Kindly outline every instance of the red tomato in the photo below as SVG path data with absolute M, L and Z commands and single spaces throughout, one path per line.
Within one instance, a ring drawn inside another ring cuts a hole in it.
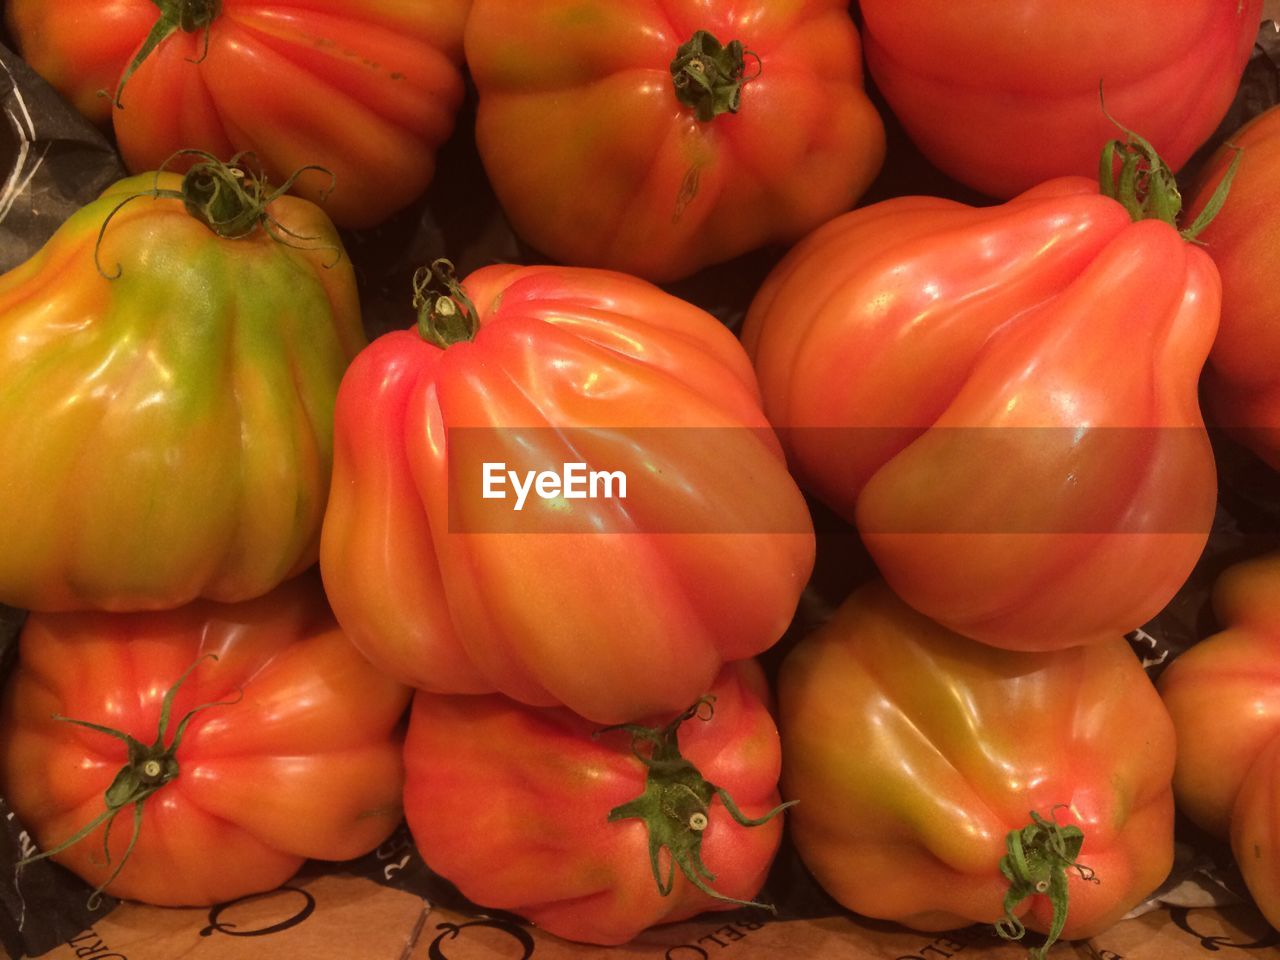
M 332 173 L 337 183 L 324 208 L 337 224 L 368 228 L 421 195 L 433 176 L 435 150 L 449 137 L 464 90 L 460 72 L 462 31 L 470 0 L 68 0 L 9 0 L 7 18 L 24 58 L 85 115 L 100 123 L 112 122 L 127 167 L 135 173 L 157 169 L 178 149 L 200 148 L 224 159 L 244 150 L 254 152 L 275 184 L 306 164 L 319 164 Z M 117 110 L 111 104 L 124 75 L 158 21 L 166 16 L 178 25 L 149 53 L 122 87 Z M 299 181 L 297 193 L 318 201 L 331 182 L 327 174 L 309 173 Z
M 1275 211 L 1274 186 L 1280 174 L 1280 106 L 1263 113 L 1236 134 L 1208 162 L 1192 197 L 1191 212 L 1203 209 L 1232 163 L 1238 160 L 1226 203 L 1200 236 L 1222 275 L 1222 323 L 1210 357 L 1203 387 L 1207 412 L 1213 421 L 1225 427 L 1276 470 L 1280 470 L 1280 321 L 1280 296 L 1275 279 L 1280 268 L 1280 218 Z
M 105 813 L 107 795 L 119 811 L 110 827 L 109 863 L 103 856 L 105 827 L 101 825 L 53 858 L 108 894 L 163 905 L 206 905 L 272 889 L 290 878 L 307 858 L 345 860 L 370 851 L 389 835 L 399 820 L 403 775 L 399 724 L 409 692 L 380 674 L 359 656 L 334 623 L 316 578 L 304 576 L 264 597 L 234 606 L 200 602 L 172 611 L 131 614 L 32 614 L 19 640 L 20 658 L 0 705 L 0 792 L 46 852 L 54 849 Z M 118 737 L 55 716 L 108 727 L 137 741 L 136 754 Z M 135 843 L 135 808 L 142 796 Z
M 1157 614 L 1182 584 L 1203 550 L 1216 504 L 1215 466 L 1197 401 L 1197 380 L 1218 324 L 1219 280 L 1211 259 L 1159 219 L 1132 222 L 1123 205 L 1081 178 L 1062 178 L 993 208 L 973 208 L 939 198 L 903 197 L 868 206 L 832 221 L 797 245 L 767 278 L 752 304 L 742 333 L 759 375 L 766 406 L 799 480 L 856 525 L 877 565 L 896 592 L 915 608 L 962 634 L 1009 649 L 1048 649 L 1120 636 Z
M 1163 881 L 1173 860 L 1173 728 L 1157 694 L 1128 645 L 1118 636 L 1107 642 L 1045 653 L 1010 652 L 971 642 L 915 614 L 878 581 L 857 590 L 822 628 L 799 643 L 783 663 L 779 678 L 779 724 L 783 741 L 783 796 L 798 803 L 789 814 L 790 833 L 804 862 L 831 896 L 856 913 L 931 931 L 1000 920 L 1011 883 L 1001 871 L 1010 833 L 1029 825 L 1031 812 L 1084 833 L 1072 856 L 1080 870 L 1064 864 L 1044 877 L 1048 893 L 1061 884 L 1068 899 L 1063 938 L 1089 937 L 1112 925 Z M 1051 898 L 1023 886 L 1012 908 L 1027 928 L 1045 932 L 1054 926 Z
M 611 723 L 681 709 L 705 691 L 725 661 L 753 656 L 777 641 L 789 623 L 813 563 L 814 543 L 809 514 L 762 412 L 750 363 L 732 334 L 707 313 L 633 277 L 589 269 L 495 266 L 476 271 L 466 282 L 477 326 L 443 349 L 413 330 L 387 333 L 356 358 L 342 382 L 335 414 L 335 474 L 322 534 L 321 567 L 338 620 L 369 658 L 400 680 L 439 693 L 501 692 L 533 706 L 563 704 L 596 722 Z M 573 461 L 626 474 L 626 497 L 531 497 L 517 513 L 512 500 L 485 498 L 482 463 L 551 471 Z
M 763 674 L 753 662 L 743 661 L 725 668 L 703 702 L 673 721 L 668 715 L 646 730 L 631 726 L 606 732 L 563 708 L 529 708 L 499 696 L 473 697 L 416 694 L 406 744 L 405 811 L 412 834 L 426 862 L 478 905 L 514 911 L 551 933 L 571 940 L 610 945 L 626 942 L 651 925 L 683 919 L 708 910 L 732 909 L 759 891 L 782 836 L 777 783 L 781 760 Z M 748 827 L 742 820 L 764 820 Z
M 673 280 L 770 242 L 790 242 L 855 202 L 880 168 L 884 152 L 883 125 L 863 90 L 859 38 L 844 1 L 813 0 L 796 3 L 634 3 L 616 0 L 477 0 L 466 28 L 466 58 L 479 93 L 476 137 L 483 163 L 515 231 L 547 255 L 567 263 L 614 268 L 658 281 Z
M 1222 631 L 1183 652 L 1162 674 L 1158 685 L 1174 721 L 1178 737 L 1174 790 L 1179 809 L 1204 829 L 1230 841 L 1247 886 L 1270 923 L 1280 929 L 1280 757 L 1280 553 L 1272 553 L 1231 567 L 1214 586 L 1213 608 Z
M 1139 126 L 1175 171 L 1214 130 L 1232 101 L 1259 27 L 1263 0 L 1134 0 L 1039 0 L 1035 2 L 966 4 L 947 0 L 861 0 L 868 67 L 880 90 L 914 142 L 941 171 L 989 195 L 1008 198 L 1054 176 L 1094 173 L 1099 150 L 1116 129 L 1102 110 L 1099 93 L 1101 83 L 1108 112 L 1126 126 Z

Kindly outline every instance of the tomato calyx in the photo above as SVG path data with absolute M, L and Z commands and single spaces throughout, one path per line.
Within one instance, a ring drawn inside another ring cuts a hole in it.
M 737 113 L 743 86 L 760 74 L 760 58 L 752 52 L 744 50 L 742 42 L 735 39 L 724 45 L 708 31 L 700 30 L 695 32 L 690 40 L 680 46 L 669 67 L 676 96 L 681 103 L 692 108 L 698 121 L 707 122 L 724 113 Z M 746 55 L 756 59 L 757 71 L 751 77 L 744 76 Z
M 475 307 L 456 278 L 452 261 L 442 258 L 416 270 L 413 279 L 413 306 L 417 313 L 417 328 L 423 339 L 443 350 L 455 343 L 472 340 L 478 331 L 479 322 Z
M 177 691 L 203 659 L 218 660 L 215 654 L 208 654 L 191 664 L 166 692 L 162 701 L 156 740 L 148 745 L 122 731 L 92 722 L 53 714 L 54 720 L 74 724 L 124 741 L 127 748 L 127 760 L 104 793 L 104 811 L 70 837 L 48 850 L 21 860 L 15 866 L 20 869 L 34 862 L 53 857 L 81 841 L 104 823 L 103 850 L 106 864 L 112 863 L 109 845 L 110 830 L 117 815 L 126 807 L 133 806 L 133 832 L 124 853 L 110 874 L 91 894 L 87 905 L 90 910 L 96 909 L 106 888 L 119 874 L 128 860 L 139 838 L 145 801 L 180 774 L 176 754 L 188 725 L 195 715 L 212 707 L 233 705 L 243 699 L 243 691 L 239 690 L 235 699 L 201 704 L 188 711 L 178 723 L 169 742 L 165 743 Z
M 253 161 L 253 153 L 240 152 L 225 163 L 206 151 L 185 148 L 172 154 L 156 172 L 155 187 L 127 196 L 110 212 L 101 225 L 94 251 L 95 263 L 100 274 L 108 280 L 118 279 L 123 270 L 119 263 L 113 275 L 103 270 L 99 257 L 100 248 L 109 223 L 121 209 L 131 201 L 143 197 L 176 199 L 182 202 L 187 212 L 221 238 L 234 240 L 246 237 L 259 227 L 276 242 L 302 249 L 329 249 L 336 255 L 328 266 L 334 266 L 342 257 L 342 249 L 330 244 L 309 247 L 295 241 L 314 241 L 321 238 L 300 235 L 281 225 L 268 212 L 269 205 L 288 192 L 303 173 L 314 171 L 330 174 L 331 182 L 319 199 L 323 200 L 334 187 L 333 172 L 317 165 L 306 165 L 294 171 L 279 187 L 271 188 L 264 173 Z M 178 190 L 159 188 L 159 175 L 175 160 L 186 155 L 201 158 L 188 169 Z
M 208 52 L 210 26 L 221 12 L 222 0 L 151 0 L 160 9 L 160 17 L 156 22 L 122 75 L 113 98 L 114 107 L 123 109 L 121 98 L 126 82 L 156 48 L 178 29 L 190 33 L 204 30 L 203 49 L 199 57 L 187 62 L 196 63 L 203 61 Z
M 1078 858 L 1084 839 L 1084 833 L 1078 826 L 1057 824 L 1056 811 L 1065 804 L 1053 806 L 1048 819 L 1031 810 L 1031 823 L 1006 835 L 1007 854 L 999 863 L 999 870 L 1010 883 L 1002 905 L 1006 915 L 995 923 L 995 930 L 1005 940 L 1021 940 L 1026 928 L 1013 911 L 1027 897 L 1041 895 L 1049 897 L 1053 912 L 1050 927 L 1043 945 L 1030 951 L 1033 960 L 1043 960 L 1048 950 L 1058 938 L 1065 924 L 1069 903 L 1068 870 L 1074 870 L 1084 880 L 1095 883 L 1099 882 L 1092 869 L 1079 863 Z
M 681 755 L 678 744 L 678 728 L 689 719 L 711 720 L 715 697 L 707 694 L 664 727 L 653 728 L 632 724 L 622 724 L 601 728 L 594 735 L 621 729 L 631 734 L 631 751 L 648 769 L 644 791 L 640 796 L 611 810 L 607 819 L 611 822 L 627 819 L 640 819 L 645 823 L 648 834 L 651 869 L 660 894 L 667 897 L 673 888 L 675 867 L 679 867 L 686 879 L 702 892 L 718 900 L 765 909 L 776 915 L 776 907 L 766 903 L 736 899 L 720 893 L 709 886 L 716 878 L 702 862 L 700 850 L 703 835 L 710 823 L 710 803 L 717 795 L 731 816 L 740 826 L 751 827 L 763 825 L 795 801 L 782 803 L 758 818 L 747 817 L 738 808 L 726 790 L 707 781 L 693 764 Z M 665 848 L 668 853 L 667 875 L 664 881 L 660 864 L 660 852 Z
M 1182 200 L 1175 175 L 1147 140 L 1115 121 L 1103 108 L 1103 113 L 1124 133 L 1124 139 L 1113 139 L 1104 146 L 1100 160 L 1099 179 L 1101 193 L 1120 202 L 1135 222 L 1147 219 L 1157 219 L 1176 227 L 1182 208 Z M 1239 149 L 1211 197 L 1193 223 L 1178 232 L 1185 240 L 1194 242 L 1199 233 L 1213 220 L 1225 202 L 1240 159 Z M 1118 177 L 1116 171 L 1117 156 L 1120 167 Z

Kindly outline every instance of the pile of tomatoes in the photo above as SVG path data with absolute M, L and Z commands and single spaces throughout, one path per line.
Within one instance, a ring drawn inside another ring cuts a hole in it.
M 1205 420 L 1266 471 L 1280 470 L 1280 216 L 1268 193 L 1280 170 L 1280 113 L 1264 113 L 1181 181 L 1176 175 L 1225 117 L 1260 26 L 1262 0 L 1112 3 L 969 5 L 922 0 L 638 4 L 621 0 L 65 0 L 9 0 L 5 14 L 21 53 L 72 105 L 110 129 L 131 175 L 74 214 L 32 258 L 0 278 L 0 603 L 30 611 L 0 704 L 0 794 L 49 856 L 110 895 L 165 905 L 209 904 L 279 886 L 309 858 L 345 860 L 374 849 L 405 818 L 425 862 L 479 906 L 514 911 L 556 936 L 605 945 L 704 911 L 754 904 L 784 834 L 823 889 L 852 912 L 933 932 L 983 922 L 1007 937 L 1084 938 L 1103 931 L 1148 897 L 1171 871 L 1175 810 L 1230 843 L 1249 891 L 1273 926 L 1280 914 L 1280 554 L 1261 555 L 1225 575 L 1214 599 L 1220 632 L 1180 657 L 1154 685 L 1124 638 L 1167 608 L 1203 555 L 1218 504 L 1219 469 Z M 457 275 L 448 259 L 425 262 L 404 294 L 418 320 L 371 316 L 347 246 L 422 201 L 444 143 L 474 134 L 476 157 L 525 258 Z M 978 202 L 896 193 L 881 111 Z M 737 331 L 682 290 L 717 268 L 747 308 Z M 857 586 L 811 631 L 796 607 L 815 589 L 815 566 Z M 814 513 L 851 534 L 820 552 Z

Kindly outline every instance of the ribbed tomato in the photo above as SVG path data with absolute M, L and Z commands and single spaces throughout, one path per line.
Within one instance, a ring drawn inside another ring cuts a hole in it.
M 654 718 L 654 726 L 633 725 L 605 731 L 565 709 L 528 707 L 499 696 L 416 695 L 406 745 L 405 811 L 409 826 L 424 860 L 479 905 L 514 911 L 559 937 L 598 944 L 622 944 L 650 926 L 738 906 L 760 889 L 782 835 L 777 786 L 781 757 L 763 673 L 752 661 L 727 666 L 699 702 L 679 715 Z
M 352 268 L 331 223 L 315 205 L 287 195 L 246 214 L 221 205 L 231 194 L 227 181 L 203 180 L 198 166 L 182 181 L 176 174 L 144 175 L 120 182 L 68 220 L 33 258 L 0 278 L 0 582 L 0 602 L 37 610 L 166 608 L 201 597 L 233 602 L 259 595 L 315 563 L 331 471 L 333 402 L 346 364 L 365 343 Z M 218 181 L 219 209 L 189 210 Z M 226 168 L 213 165 L 207 175 L 238 182 Z M 216 221 L 230 237 L 219 236 L 208 224 Z
M 306 164 L 320 164 L 334 175 L 337 184 L 324 209 L 343 227 L 371 227 L 421 194 L 433 177 L 435 149 L 449 137 L 464 90 L 461 74 L 462 32 L 470 0 L 58 0 L 9 0 L 5 13 L 24 58 L 91 120 L 112 124 L 127 167 L 134 173 L 157 169 L 177 150 L 197 147 L 223 159 L 245 150 L 254 152 L 274 183 Z M 313 172 L 303 177 L 297 188 L 304 197 L 317 201 L 330 184 L 328 176 Z M 159 40 L 129 74 L 144 45 Z
M 705 691 L 725 661 L 753 656 L 774 643 L 788 626 L 814 560 L 814 538 L 808 512 L 763 413 L 750 363 L 732 334 L 709 314 L 633 276 L 581 268 L 492 266 L 478 271 L 444 297 L 424 329 L 385 334 L 358 357 L 343 380 L 337 404 L 335 476 L 322 536 L 321 568 L 335 612 L 353 640 L 377 665 L 414 686 L 440 693 L 499 692 L 533 705 L 563 704 L 594 721 L 612 723 L 682 709 Z M 518 503 L 504 473 L 558 473 L 572 463 L 625 477 L 625 492 L 573 498 L 558 486 Z M 488 497 L 484 464 L 500 464 L 505 499 Z
M 789 813 L 790 832 L 803 859 L 826 890 L 851 911 L 925 930 L 946 930 L 977 922 L 1048 932 L 1062 919 L 1061 937 L 1090 937 L 1113 924 L 1161 883 L 1172 866 L 1174 730 L 1157 692 L 1123 638 L 1041 654 L 1000 650 L 951 633 L 912 611 L 877 580 L 854 593 L 822 628 L 800 642 L 783 663 L 778 683 L 779 725 L 783 740 L 783 796 L 798 803 Z M 1061 847 L 1052 839 L 1056 823 Z
M 1105 94 L 1106 110 L 1124 124 L 1140 127 L 1172 168 L 1178 170 L 1213 132 L 1231 103 L 1259 29 L 1262 0 L 1134 0 L 1039 0 L 1017 3 L 956 3 L 951 0 L 861 0 L 868 67 L 878 86 L 916 144 L 940 170 L 989 195 L 1006 199 L 1054 176 L 1092 174 L 1099 149 L 1114 131 L 1099 96 Z
M 859 40 L 846 3 L 834 0 L 776 3 L 603 0 L 477 0 L 466 28 L 466 58 L 478 91 L 476 143 L 495 191 L 516 232 L 546 255 L 566 263 L 616 269 L 657 281 L 670 281 L 770 242 L 790 242 L 853 204 L 878 172 L 885 152 L 881 119 L 864 92 Z
M 1229 839 L 1246 884 L 1269 922 L 1280 930 L 1280 553 L 1271 553 L 1231 567 L 1214 585 L 1213 608 L 1221 631 L 1182 653 L 1161 675 L 1159 686 L 1178 733 L 1174 788 L 1179 808 L 1193 821 L 1216 836 Z
M 344 861 L 380 844 L 398 824 L 403 783 L 401 718 L 410 694 L 366 663 L 335 625 L 316 577 L 294 579 L 269 595 L 234 606 L 201 601 L 176 610 L 130 614 L 92 613 L 32 614 L 19 638 L 19 659 L 0 706 L 0 791 L 46 853 L 79 836 L 53 858 L 111 895 L 163 905 L 210 904 L 272 889 L 291 877 L 308 857 Z
M 1138 177 L 1136 163 L 1155 165 L 1134 143 L 1126 153 L 1114 199 L 1082 177 L 1052 180 L 1000 206 L 980 209 L 933 197 L 902 197 L 865 207 L 830 222 L 797 245 L 770 274 L 751 305 L 742 335 L 759 374 L 765 405 L 799 480 L 857 526 L 876 564 L 897 593 L 919 611 L 967 636 L 1011 649 L 1047 649 L 1121 636 L 1154 616 L 1184 583 L 1206 542 L 1217 499 L 1215 465 L 1198 404 L 1198 379 L 1218 325 L 1220 286 L 1214 262 L 1168 222 L 1150 216 L 1159 207 L 1172 220 L 1173 180 L 1168 172 L 1144 199 L 1121 192 Z
M 1222 276 L 1222 322 L 1210 356 L 1204 382 L 1205 410 L 1211 421 L 1227 429 L 1275 470 L 1280 470 L 1280 347 L 1280 297 L 1275 279 L 1280 263 L 1280 218 L 1274 208 L 1273 186 L 1280 175 L 1280 107 L 1272 107 L 1239 131 L 1208 161 L 1193 192 L 1191 211 L 1204 209 L 1228 170 L 1235 166 L 1227 201 L 1200 237 Z

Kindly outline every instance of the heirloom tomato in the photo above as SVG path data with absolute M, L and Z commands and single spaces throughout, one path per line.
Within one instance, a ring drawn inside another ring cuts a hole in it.
M 500 696 L 415 695 L 406 745 L 405 813 L 423 859 L 476 904 L 516 912 L 551 933 L 572 940 L 611 945 L 627 942 L 649 926 L 742 905 L 761 888 L 782 834 L 777 782 L 781 763 L 777 730 L 766 703 L 767 689 L 762 672 L 751 660 L 725 666 L 707 695 L 675 718 L 661 717 L 652 728 L 638 723 L 602 729 L 565 709 L 529 707 Z
M 858 589 L 823 627 L 797 644 L 782 665 L 778 686 L 784 797 L 797 803 L 790 815 L 791 834 L 803 860 L 827 892 L 852 911 L 926 930 L 946 930 L 974 922 L 993 923 L 1015 937 L 1021 926 L 1043 932 L 1057 933 L 1071 939 L 1095 935 L 1118 920 L 1165 879 L 1173 859 L 1173 727 L 1152 684 L 1124 639 L 1042 653 L 1000 650 L 957 635 L 913 612 L 877 580 Z
M 325 206 L 334 221 L 345 227 L 371 227 L 421 195 L 433 176 L 435 149 L 449 137 L 465 89 L 460 72 L 462 35 L 469 0 L 28 0 L 8 0 L 7 19 L 24 58 L 85 115 L 100 123 L 112 122 L 125 165 L 134 173 L 156 169 L 178 150 L 195 147 L 219 156 L 253 152 L 274 181 L 307 164 L 319 164 L 334 175 L 334 189 Z M 300 195 L 319 201 L 332 185 L 327 175 L 310 171 L 298 181 Z
M 579 265 L 614 268 L 660 282 L 676 279 L 770 242 L 790 242 L 855 202 L 877 173 L 884 155 L 884 127 L 863 89 L 859 39 L 845 3 L 834 0 L 791 2 L 630 2 L 626 0 L 476 0 L 466 30 L 466 58 L 478 91 L 476 142 L 493 187 L 517 234 L 554 259 Z
M 924 155 L 944 173 L 991 196 L 1008 198 L 1052 177 L 1093 173 L 1098 151 L 1113 133 L 1099 97 L 1105 95 L 1106 111 L 1128 126 L 1139 125 L 1173 170 L 1179 169 L 1215 129 L 1231 103 L 1260 27 L 1262 0 L 1133 0 L 1038 0 L 1034 2 L 965 4 L 947 0 L 860 0 L 868 69 L 889 105 Z
M 49 856 L 110 895 L 162 905 L 205 905 L 271 889 L 290 878 L 308 857 L 343 861 L 370 851 L 385 839 L 399 822 L 403 781 L 401 720 L 409 692 L 372 668 L 345 639 L 328 609 L 317 577 L 297 578 L 265 596 L 233 606 L 202 601 L 168 612 L 31 614 L 19 639 L 19 659 L 0 706 L 0 784 L 6 801 Z
M 682 709 L 705 691 L 725 661 L 753 656 L 774 643 L 788 626 L 814 560 L 814 538 L 809 514 L 764 416 L 750 363 L 731 332 L 705 312 L 631 276 L 583 268 L 490 266 L 471 274 L 463 290 L 438 263 L 436 280 L 452 292 L 422 297 L 423 329 L 389 332 L 360 354 L 343 379 L 335 416 L 335 473 L 321 545 L 321 571 L 338 620 L 372 661 L 413 686 L 439 693 L 500 693 L 539 707 L 562 704 L 594 721 L 610 723 Z M 620 477 L 612 495 L 600 486 L 592 497 L 570 495 L 569 466 Z M 508 474 L 538 481 L 538 494 L 521 501 L 506 484 Z
M 1231 183 L 1228 202 L 1200 236 L 1222 276 L 1222 319 L 1203 382 L 1207 417 L 1233 434 L 1273 468 L 1280 471 L 1280 293 L 1275 282 L 1280 265 L 1280 216 L 1275 209 L 1274 186 L 1280 176 L 1280 107 L 1273 107 L 1249 123 L 1208 161 L 1193 196 L 1191 210 L 1203 209 L 1233 162 L 1239 163 Z
M 207 160 L 183 178 L 167 173 L 124 179 L 70 218 L 33 258 L 0 278 L 0 581 L 0 602 L 38 610 L 105 609 L 130 610 L 174 607 L 198 597 L 232 602 L 260 595 L 315 562 L 331 469 L 333 401 L 347 361 L 365 344 L 352 268 L 327 217 L 308 201 L 283 196 L 262 207 L 255 182 Z M 219 236 L 208 223 L 235 236 Z
M 1217 837 L 1228 838 L 1249 890 L 1270 923 L 1280 929 L 1280 553 L 1273 553 L 1238 564 L 1222 575 L 1213 590 L 1213 608 L 1222 631 L 1183 652 L 1162 674 L 1158 685 L 1174 721 L 1178 737 L 1174 789 L 1178 806 L 1191 820 Z
M 857 526 L 876 564 L 895 591 L 912 606 L 959 633 L 1009 649 L 1049 649 L 1124 635 L 1156 614 L 1182 585 L 1203 550 L 1216 504 L 1216 469 L 1198 405 L 1197 382 L 1218 324 L 1220 282 L 1210 257 L 1160 218 L 1130 219 L 1172 209 L 1177 188 L 1142 140 L 1126 144 L 1122 172 L 1103 196 L 1097 183 L 1075 177 L 1050 181 L 998 207 L 978 208 L 929 197 L 900 197 L 835 218 L 796 246 L 769 275 L 751 305 L 742 333 L 759 375 L 766 408 L 800 481 Z M 1128 190 L 1136 178 L 1148 192 Z

